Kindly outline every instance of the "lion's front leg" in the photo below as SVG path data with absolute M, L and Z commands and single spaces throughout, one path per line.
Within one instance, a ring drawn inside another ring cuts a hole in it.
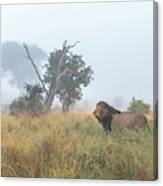
M 111 134 L 112 129 L 111 128 L 111 123 L 109 123 L 111 122 L 107 123 L 104 125 L 103 126 L 104 130 L 106 134 L 107 135 Z

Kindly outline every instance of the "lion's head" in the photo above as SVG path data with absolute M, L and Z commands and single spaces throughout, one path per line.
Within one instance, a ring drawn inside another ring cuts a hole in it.
M 93 112 L 94 116 L 98 119 L 98 121 L 102 123 L 107 122 L 108 118 L 109 120 L 110 118 L 113 114 L 120 114 L 121 112 L 108 105 L 106 102 L 102 101 L 101 101 L 97 103 L 95 111 Z

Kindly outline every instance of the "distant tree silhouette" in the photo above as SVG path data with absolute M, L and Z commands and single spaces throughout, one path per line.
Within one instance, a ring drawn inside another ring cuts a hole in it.
M 19 43 L 14 41 L 7 41 L 2 44 L 2 65 L 3 75 L 5 76 L 6 73 L 4 72 L 10 71 L 12 74 L 16 83 L 19 88 L 23 87 L 26 82 L 32 82 L 37 79 L 34 71 L 29 63 L 27 63 L 27 58 L 26 53 L 22 45 L 22 44 Z M 37 66 L 38 71 L 40 72 L 41 64 L 42 61 L 47 59 L 47 55 L 45 51 L 40 48 L 36 45 L 31 45 L 29 46 L 28 46 L 31 55 Z

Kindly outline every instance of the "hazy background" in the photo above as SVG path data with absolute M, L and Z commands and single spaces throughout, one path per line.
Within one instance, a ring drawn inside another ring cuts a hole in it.
M 122 109 L 126 108 L 132 97 L 134 96 L 138 99 L 142 99 L 146 102 L 152 104 L 153 98 L 153 20 L 152 10 L 153 12 L 153 1 L 143 1 L 141 2 L 124 2 L 85 4 L 65 4 L 59 5 L 53 4 L 45 5 L 12 5 L 2 6 L 1 17 L 1 26 L 2 42 L 10 41 L 25 42 L 29 44 L 35 43 L 41 48 L 48 52 L 52 51 L 52 49 L 61 47 L 64 40 L 67 39 L 71 44 L 80 39 L 81 43 L 73 49 L 74 52 L 82 55 L 87 64 L 91 65 L 94 72 L 94 80 L 88 87 L 83 90 L 83 98 L 81 102 L 86 105 L 92 105 L 100 100 L 104 100 Z M 12 75 L 9 71 L 6 77 L 2 77 L 2 103 L 9 103 L 15 97 L 19 95 L 18 89 L 16 83 L 8 83 L 13 78 Z

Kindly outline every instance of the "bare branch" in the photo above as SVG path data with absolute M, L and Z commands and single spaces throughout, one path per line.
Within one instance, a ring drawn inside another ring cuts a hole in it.
M 63 48 L 65 48 L 67 44 L 67 40 L 66 39 L 63 43 Z
M 64 71 L 59 74 L 57 80 L 58 78 L 58 82 L 62 77 L 66 76 L 65 75 L 68 71 L 67 67 L 65 70 L 64 68 Z
M 74 44 L 66 46 L 67 44 L 67 40 L 65 40 L 63 44 L 63 48 L 67 48 L 69 51 L 69 49 L 75 47 L 79 42 L 80 44 L 80 41 L 76 41 Z
M 46 89 L 43 81 L 36 66 L 31 56 L 28 48 L 26 44 L 24 42 L 23 45 L 25 49 L 27 56 L 33 67 L 35 72 L 36 73 L 38 78 L 42 85 L 43 90 L 46 92 L 47 95 L 48 93 L 47 89 Z
M 76 45 L 77 44 L 81 41 L 76 41 L 74 44 L 67 46 L 66 47 L 67 41 L 66 39 L 63 44 L 62 54 L 59 60 L 58 71 L 58 75 L 60 73 L 62 64 L 63 64 L 64 60 L 64 58 L 66 54 L 69 50 L 71 48 L 75 47 Z
M 73 44 L 68 46 L 68 49 L 75 47 L 79 42 L 80 44 L 80 41 L 77 41 Z

